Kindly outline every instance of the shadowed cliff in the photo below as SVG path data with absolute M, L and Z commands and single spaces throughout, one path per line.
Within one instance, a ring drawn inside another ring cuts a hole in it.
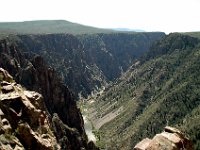
M 47 66 L 41 56 L 31 53 L 25 52 L 18 48 L 17 44 L 10 39 L 0 40 L 0 66 L 8 70 L 12 75 L 14 80 L 21 84 L 29 90 L 37 91 L 37 92 L 41 93 L 44 99 L 44 106 L 49 116 L 49 120 L 52 131 L 62 149 L 79 149 L 83 148 L 88 149 L 90 148 L 88 143 L 83 124 L 83 120 L 79 109 L 77 108 L 76 103 L 72 94 L 64 84 L 63 84 L 53 68 Z M 30 119 L 35 119 L 38 117 L 31 116 Z M 16 126 L 20 123 L 15 123 Z M 95 149 L 94 144 L 92 148 Z M 10 118 L 11 120 L 14 118 Z
M 105 34 L 85 34 L 81 35 L 59 34 L 35 35 L 18 35 L 15 37 L 15 41 L 20 49 L 25 50 L 26 52 L 38 54 L 44 58 L 45 62 L 47 62 L 49 66 L 53 67 L 62 79 L 74 93 L 76 97 L 80 94 L 86 97 L 93 91 L 98 90 L 100 87 L 105 86 L 110 82 L 114 81 L 117 78 L 124 72 L 126 71 L 129 66 L 145 52 L 148 51 L 152 43 L 164 36 L 164 33 L 119 33 Z

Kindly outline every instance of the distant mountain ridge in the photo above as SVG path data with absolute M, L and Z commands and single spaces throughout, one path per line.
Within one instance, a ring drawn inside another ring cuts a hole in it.
M 62 33 L 77 34 L 102 33 L 106 33 L 115 32 L 114 30 L 108 29 L 104 29 L 87 26 L 63 20 L 36 20 L 38 21 L 33 21 L 15 22 L 4 22 L 0 23 L 0 34 L 45 34 Z
M 141 29 L 137 29 L 123 28 L 112 28 L 112 29 L 117 31 L 121 31 L 134 32 L 146 32 L 146 31 Z

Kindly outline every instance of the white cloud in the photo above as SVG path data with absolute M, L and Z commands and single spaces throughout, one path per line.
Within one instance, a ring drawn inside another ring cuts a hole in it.
M 98 27 L 111 28 L 122 27 L 143 29 L 149 31 L 163 31 L 167 32 L 184 31 L 192 31 L 196 30 L 200 31 L 200 10 L 199 8 L 200 4 L 199 0 L 27 0 L 19 0 L 15 1 L 11 0 L 5 0 L 1 2 L 0 17 L 0 21 L 17 21 L 30 20 L 53 19 L 63 19 L 79 23 Z

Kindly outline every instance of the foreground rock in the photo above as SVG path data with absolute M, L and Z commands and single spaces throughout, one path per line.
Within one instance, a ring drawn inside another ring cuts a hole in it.
M 20 84 L 19 86 L 8 73 L 8 72 L 1 68 L 0 69 L 0 100 L 0 134 L 1 132 L 0 139 L 0 149 L 39 149 L 46 150 L 61 149 L 52 131 L 51 127 L 49 123 L 50 121 L 48 116 L 44 108 L 43 101 L 43 97 L 39 93 L 35 92 L 27 91 L 22 88 Z
M 193 146 L 190 140 L 184 136 L 184 134 L 177 129 L 172 127 L 167 126 L 166 128 L 165 126 L 165 131 L 153 137 L 153 139 L 147 139 L 149 138 L 144 139 L 140 142 L 134 147 L 134 150 L 184 150 L 194 150 Z
M 45 104 L 42 95 L 38 93 L 33 91 L 29 91 L 25 89 L 14 81 L 12 76 L 4 69 L 0 68 L 0 149 L 13 150 L 11 149 L 20 150 L 28 149 L 33 150 L 57 150 L 61 149 L 70 150 L 82 150 L 86 149 L 93 150 L 99 149 L 91 142 L 86 145 L 78 129 L 70 127 L 63 122 L 56 113 L 52 116 L 47 112 Z

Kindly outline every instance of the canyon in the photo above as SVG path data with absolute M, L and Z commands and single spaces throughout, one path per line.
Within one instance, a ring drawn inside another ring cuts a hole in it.
M 1 84 L 1 100 L 0 107 L 9 127 L 8 131 L 2 127 L 2 138 L 7 139 L 8 147 L 11 149 L 17 146 L 26 149 L 67 149 L 71 150 L 86 149 L 90 150 L 107 149 L 133 149 L 136 144 L 141 140 L 147 137 L 152 138 L 156 134 L 162 131 L 165 126 L 169 124 L 180 129 L 190 136 L 195 148 L 198 149 L 199 145 L 198 135 L 199 131 L 198 122 L 199 114 L 199 76 L 199 33 L 174 33 L 166 35 L 162 32 L 124 32 L 92 28 L 70 23 L 63 21 L 39 21 L 31 22 L 36 28 L 30 28 L 30 22 L 20 23 L 20 29 L 18 23 L 10 25 L 5 29 L 5 24 L 0 24 L 0 67 L 4 68 L 1 72 L 0 76 Z M 47 122 L 45 125 L 48 132 L 41 131 L 40 121 L 37 120 L 38 116 Z M 6 137 L 8 132 L 17 142 L 12 146 L 13 141 Z M 13 120 L 13 113 L 18 120 Z M 191 125 L 187 122 L 196 122 Z M 3 142 L 2 147 L 6 147 Z M 32 143 L 38 143 L 33 146 Z M 25 137 L 30 136 L 30 139 Z

